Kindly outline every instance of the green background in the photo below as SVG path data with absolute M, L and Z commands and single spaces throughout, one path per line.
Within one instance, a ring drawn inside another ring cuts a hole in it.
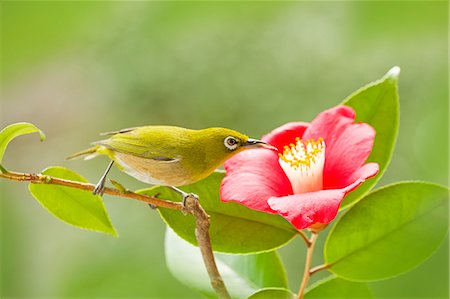
M 4 164 L 12 170 L 37 172 L 51 165 L 62 165 L 77 171 L 95 183 L 108 163 L 104 158 L 88 161 L 64 161 L 64 157 L 83 148 L 98 138 L 99 132 L 146 124 L 170 124 L 193 128 L 216 126 L 230 127 L 257 137 L 288 121 L 309 121 L 322 110 L 338 104 L 349 94 L 363 85 L 380 77 L 395 64 L 401 67 L 400 90 L 401 119 L 398 143 L 391 164 L 379 185 L 402 180 L 418 179 L 444 184 L 448 183 L 448 2 L 94 2 L 52 2 L 2 1 L 1 6 L 1 91 L 0 126 L 21 121 L 32 122 L 47 133 L 47 139 L 42 145 L 36 136 L 25 136 L 14 141 L 5 153 Z M 198 298 L 197 294 L 182 285 L 171 276 L 164 262 L 164 225 L 157 214 L 141 203 L 105 196 L 105 203 L 120 238 L 82 231 L 62 223 L 45 212 L 28 192 L 24 183 L 1 181 L 1 261 L 1 298 L 113 298 Z M 448 298 L 448 239 L 433 257 L 413 271 L 395 279 L 369 284 L 377 298 Z M 305 250 L 301 240 L 297 239 L 281 250 L 293 291 L 297 290 L 302 271 Z M 147 187 L 114 169 L 111 176 L 131 189 Z M 315 264 L 323 260 L 318 249 Z M 324 235 L 318 244 L 323 245 Z

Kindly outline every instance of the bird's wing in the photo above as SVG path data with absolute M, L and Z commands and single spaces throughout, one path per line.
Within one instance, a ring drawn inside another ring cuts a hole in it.
M 105 136 L 114 135 L 118 134 L 125 133 L 132 131 L 136 129 L 136 127 L 132 127 L 134 128 L 127 128 L 116 131 L 103 132 L 99 134 L 101 135 L 99 136 Z
M 94 144 L 103 146 L 111 150 L 144 158 L 160 161 L 170 162 L 179 160 L 179 157 L 174 149 L 173 142 L 159 129 L 154 129 L 150 128 L 144 129 L 141 127 L 122 130 L 115 134 L 114 134 L 108 139 L 94 142 Z

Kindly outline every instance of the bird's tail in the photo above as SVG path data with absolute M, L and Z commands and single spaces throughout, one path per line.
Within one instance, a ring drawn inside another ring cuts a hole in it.
M 65 158 L 66 160 L 70 160 L 75 159 L 80 157 L 85 156 L 84 159 L 87 160 L 91 159 L 99 155 L 97 152 L 97 151 L 99 147 L 98 145 L 88 149 L 78 152 L 72 155 Z

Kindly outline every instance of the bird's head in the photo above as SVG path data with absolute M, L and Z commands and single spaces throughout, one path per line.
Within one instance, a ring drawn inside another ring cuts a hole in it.
M 277 150 L 276 148 L 260 140 L 249 138 L 248 136 L 234 130 L 223 128 L 209 128 L 200 131 L 200 134 L 204 148 L 207 148 L 208 155 L 210 159 L 213 159 L 220 163 L 241 151 L 247 149 L 264 148 L 273 150 Z

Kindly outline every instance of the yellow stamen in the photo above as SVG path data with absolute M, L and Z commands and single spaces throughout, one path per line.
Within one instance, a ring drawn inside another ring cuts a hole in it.
M 325 143 L 322 137 L 315 141 L 312 139 L 305 141 L 297 137 L 295 145 L 294 143 L 284 146 L 283 153 L 279 153 L 279 163 L 282 168 L 291 182 L 294 193 L 301 193 L 321 190 L 323 185 L 322 178 L 323 170 L 325 159 Z
M 279 153 L 279 158 L 288 164 L 295 169 L 302 165 L 309 166 L 316 161 L 316 157 L 321 154 L 322 154 L 325 148 L 325 144 L 322 137 L 315 141 L 310 139 L 305 142 L 298 137 L 296 139 L 296 144 L 291 143 L 289 146 L 285 145 L 283 153 Z

